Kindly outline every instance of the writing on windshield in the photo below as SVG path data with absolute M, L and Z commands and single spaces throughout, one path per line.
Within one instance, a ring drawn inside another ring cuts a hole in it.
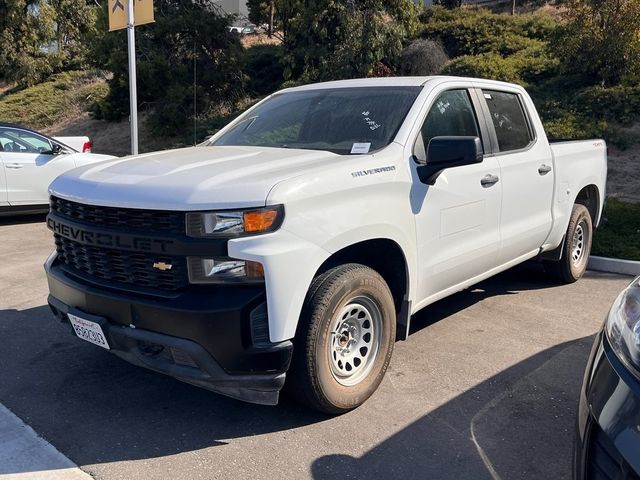
M 319 89 L 287 92 L 275 95 L 254 109 L 249 116 L 241 120 L 232 128 L 209 145 L 254 146 L 325 150 L 341 154 L 355 154 L 378 150 L 391 143 L 422 87 L 408 86 L 387 86 L 383 87 L 360 87 Z

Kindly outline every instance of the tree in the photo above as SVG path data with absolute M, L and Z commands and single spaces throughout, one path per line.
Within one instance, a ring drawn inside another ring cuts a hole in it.
M 232 105 L 242 95 L 245 79 L 242 70 L 242 48 L 238 36 L 227 31 L 231 19 L 208 0 L 155 0 L 155 23 L 142 26 L 136 29 L 138 100 L 140 107 L 150 112 L 152 125 L 157 133 L 174 134 L 183 130 L 185 123 L 196 115 L 208 114 L 209 110 L 223 104 Z M 114 75 L 109 82 L 110 92 L 105 102 L 97 108 L 97 115 L 110 119 L 116 119 L 129 114 L 126 31 L 107 33 L 96 42 L 92 54 L 97 66 L 110 70 Z M 107 14 L 105 8 L 100 15 L 101 30 L 106 31 Z
M 637 82 L 640 78 L 640 0 L 569 0 L 567 4 L 569 20 L 555 41 L 555 49 L 562 60 L 567 72 L 579 75 L 588 83 L 598 83 L 605 87 L 623 82 Z
M 52 73 L 68 68 L 77 67 L 84 63 L 86 50 L 84 39 L 95 26 L 95 15 L 97 8 L 94 4 L 87 4 L 86 0 L 0 0 L 0 76 L 22 86 L 37 83 Z
M 258 25 L 265 24 L 269 24 L 269 36 L 275 36 L 283 41 L 289 29 L 291 19 L 304 8 L 304 2 L 301 0 L 248 0 L 247 5 L 249 12 L 249 20 Z
M 305 0 L 303 7 L 291 18 L 288 32 L 284 39 L 284 47 L 285 79 L 305 82 L 344 78 L 362 77 L 371 75 L 378 64 L 392 65 L 396 63 L 402 49 L 402 40 L 414 32 L 417 26 L 417 6 L 410 0 Z
M 428 39 L 416 39 L 402 51 L 400 61 L 400 70 L 403 75 L 427 76 L 439 74 L 449 59 L 441 44 L 436 41 Z

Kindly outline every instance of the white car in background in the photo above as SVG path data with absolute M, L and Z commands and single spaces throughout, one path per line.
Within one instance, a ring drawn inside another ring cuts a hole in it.
M 91 143 L 89 137 L 60 137 L 52 138 L 32 130 L 14 125 L 0 123 L 0 215 L 24 213 L 36 213 L 48 210 L 48 186 L 59 175 L 73 168 L 114 158 L 113 156 L 91 153 Z

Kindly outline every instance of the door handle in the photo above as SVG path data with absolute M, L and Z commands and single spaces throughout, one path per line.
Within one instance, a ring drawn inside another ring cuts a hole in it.
M 483 187 L 487 187 L 492 185 L 498 182 L 499 181 L 499 177 L 495 175 L 489 174 L 488 174 L 480 180 L 480 182 Z
M 13 164 L 8 164 L 7 163 L 6 168 L 17 169 L 23 168 L 24 165 L 23 164 L 15 163 L 11 163 Z
M 545 175 L 551 171 L 552 169 L 552 167 L 545 164 L 542 164 L 538 169 L 538 173 L 541 175 Z

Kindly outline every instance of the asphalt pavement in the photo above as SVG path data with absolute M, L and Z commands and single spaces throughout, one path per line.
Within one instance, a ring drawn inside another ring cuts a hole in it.
M 276 408 L 238 402 L 127 364 L 103 350 L 78 339 L 54 320 L 46 305 L 47 287 L 42 265 L 54 245 L 41 217 L 0 220 L 0 402 L 85 472 L 97 479 L 332 479 L 367 478 L 474 479 L 569 479 L 571 474 L 571 452 L 578 394 L 592 339 L 616 295 L 631 278 L 590 272 L 574 285 L 556 285 L 536 263 L 527 263 L 424 309 L 412 319 L 412 333 L 408 340 L 397 344 L 388 374 L 377 392 L 365 405 L 341 417 L 329 417 L 310 412 L 284 397 Z M 23 461 L 20 467 L 0 466 L 0 477 L 37 474 L 36 468 Z

